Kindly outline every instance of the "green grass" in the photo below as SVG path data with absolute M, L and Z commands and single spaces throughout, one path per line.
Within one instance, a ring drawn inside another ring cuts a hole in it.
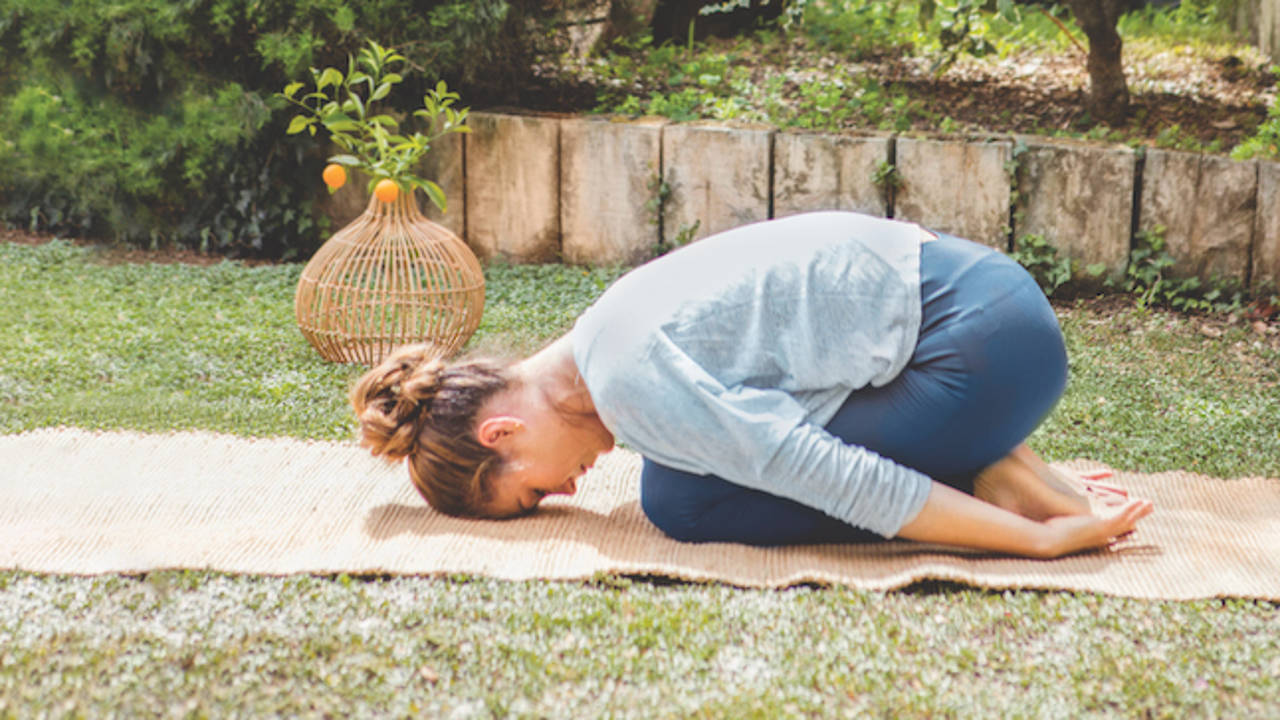
M 890 594 L 808 586 L 779 592 L 606 576 L 590 583 L 508 582 L 469 578 L 256 577 L 194 572 L 79 578 L 0 572 L 0 716 L 209 716 L 246 715 L 478 717 L 1091 717 L 1275 717 L 1280 687 L 1280 615 L 1275 604 L 1244 601 L 1155 602 L 1057 592 L 991 592 L 934 584 Z M 103 265 L 88 251 L 59 242 L 39 247 L 0 245 L 0 432 L 56 425 L 155 431 L 179 428 L 325 439 L 352 437 L 344 391 L 357 370 L 320 362 L 292 325 L 292 293 L 299 267 Z M 1031 442 L 1052 460 L 1088 456 L 1127 470 L 1192 469 L 1217 475 L 1280 475 L 1280 351 L 1275 338 L 1215 318 L 1207 338 L 1203 319 L 1112 304 L 1059 306 L 1072 362 L 1068 395 Z M 488 309 L 472 349 L 526 352 L 556 335 L 619 271 L 503 266 L 487 268 Z
M 69 425 L 95 429 L 130 428 L 146 431 L 198 428 L 254 436 L 288 435 L 321 439 L 350 438 L 353 427 L 344 392 L 361 369 L 322 362 L 298 332 L 293 315 L 293 296 L 301 265 L 246 267 L 229 262 L 206 268 L 183 265 L 98 265 L 92 251 L 58 241 L 39 247 L 0 244 L 0 314 L 8 326 L 0 339 L 0 432 L 10 433 L 42 426 Z M 513 353 L 525 352 L 566 328 L 619 271 L 551 266 L 518 269 L 494 265 L 486 270 L 489 287 L 486 312 L 476 341 Z
M 634 582 L 587 584 L 448 579 L 257 578 L 195 573 L 159 573 L 143 579 L 111 577 L 89 579 L 0 574 L 0 716 L 75 715 L 177 716 L 280 715 L 383 717 L 1058 717 L 1274 717 L 1280 662 L 1280 629 L 1274 605 L 1242 601 L 1148 602 L 1061 593 L 996 593 L 944 587 L 885 594 L 837 588 L 746 591 L 723 586 Z

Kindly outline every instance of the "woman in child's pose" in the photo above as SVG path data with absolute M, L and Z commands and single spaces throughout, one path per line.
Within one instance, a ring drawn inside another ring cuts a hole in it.
M 1022 443 L 1062 394 L 1066 379 L 1066 352 L 1054 313 L 1035 282 L 1019 265 L 994 250 L 905 223 L 840 212 L 820 212 L 749 225 L 702 240 L 631 271 L 606 291 L 565 336 L 525 360 L 506 365 L 482 360 L 452 364 L 429 359 L 423 346 L 403 348 L 365 375 L 351 392 L 366 446 L 392 460 L 407 458 L 411 480 L 430 504 L 448 514 L 505 517 L 530 512 L 546 495 L 575 492 L 577 481 L 617 437 L 644 457 L 640 503 L 653 524 L 676 539 L 774 545 L 894 537 L 1037 557 L 1052 557 L 1110 544 L 1153 510 L 1150 502 L 1113 495 L 1110 512 L 1096 517 L 1075 479 L 1058 475 Z

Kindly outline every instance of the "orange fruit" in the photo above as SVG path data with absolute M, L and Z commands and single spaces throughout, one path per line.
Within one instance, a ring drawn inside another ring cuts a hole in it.
M 330 187 L 337 190 L 345 184 L 347 177 L 347 172 L 343 166 L 336 164 L 329 164 L 324 169 L 322 175 L 323 181 Z
M 385 203 L 390 203 L 395 201 L 399 195 L 400 189 L 398 185 L 392 180 L 388 179 L 383 179 L 375 185 L 374 195 L 381 201 Z

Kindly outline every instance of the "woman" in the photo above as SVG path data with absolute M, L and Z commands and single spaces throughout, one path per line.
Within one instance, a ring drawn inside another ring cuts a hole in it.
M 644 456 L 640 503 L 653 524 L 676 539 L 772 545 L 894 537 L 1036 557 L 1053 557 L 1110 544 L 1153 510 L 1149 501 L 1122 499 L 1100 518 L 1070 478 L 1060 477 L 1022 443 L 1061 396 L 1066 377 L 1065 347 L 1052 310 L 1030 275 L 1004 255 L 961 239 L 930 234 L 916 225 L 842 212 L 822 212 L 749 225 L 700 241 L 631 271 L 606 291 L 565 336 L 525 360 L 507 366 L 481 361 L 451 365 L 426 359 L 426 348 L 403 348 L 364 376 L 351 391 L 365 446 L 393 461 L 407 457 L 412 481 L 431 505 L 448 514 L 502 517 L 530 512 L 546 495 L 575 492 L 577 481 L 616 437 Z

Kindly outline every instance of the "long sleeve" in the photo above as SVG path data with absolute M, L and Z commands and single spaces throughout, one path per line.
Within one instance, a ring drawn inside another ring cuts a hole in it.
M 929 477 L 858 446 L 848 445 L 819 426 L 806 420 L 806 411 L 788 392 L 744 386 L 726 388 L 668 343 L 659 343 L 641 360 L 650 372 L 632 377 L 643 385 L 627 389 L 625 378 L 615 390 L 637 400 L 610 412 L 609 421 L 625 430 L 621 437 L 629 444 L 641 448 L 653 460 L 689 472 L 718 475 L 739 484 L 800 502 L 848 523 L 890 537 L 920 512 L 932 484 Z M 662 412 L 657 408 L 673 397 L 682 398 L 677 412 Z M 662 392 L 654 392 L 654 379 Z
M 602 420 L 620 441 L 659 463 L 690 472 L 710 475 L 797 501 L 852 524 L 889 536 L 916 515 L 929 491 L 929 478 L 860 447 L 848 445 L 822 429 L 850 393 L 863 387 L 885 385 L 900 373 L 914 351 L 920 324 L 919 243 L 921 230 L 914 225 L 847 213 L 816 213 L 746 226 L 687 246 L 625 275 L 578 320 L 572 333 L 573 355 Z

